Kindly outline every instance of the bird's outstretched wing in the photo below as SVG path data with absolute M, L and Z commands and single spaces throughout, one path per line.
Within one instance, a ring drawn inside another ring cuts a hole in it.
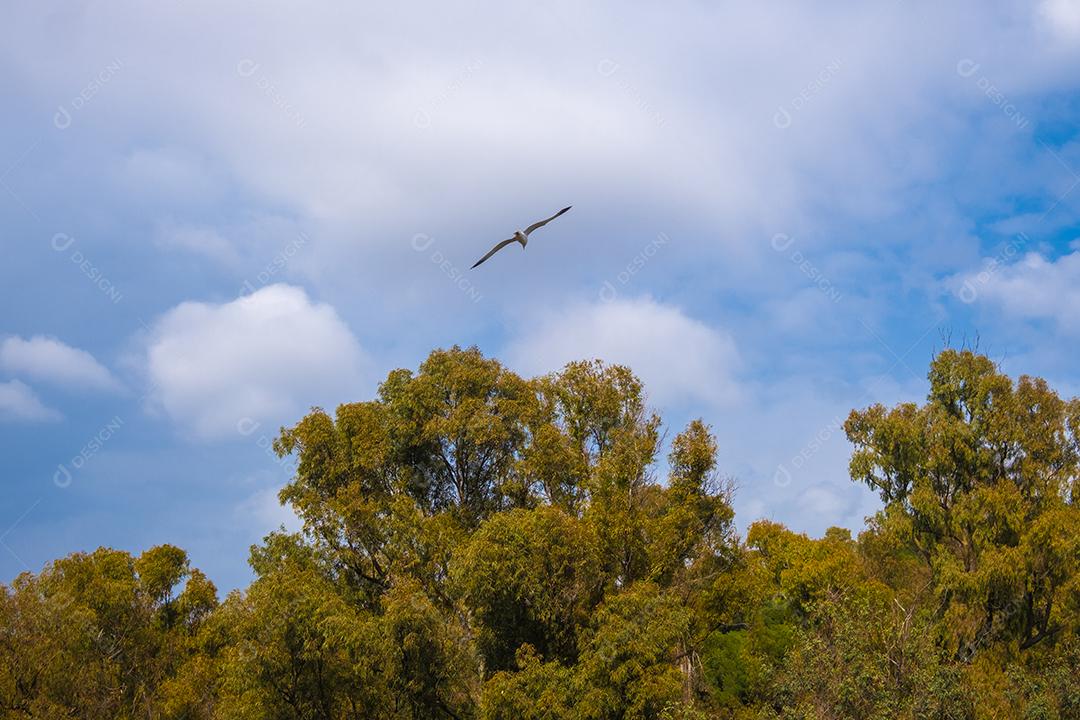
M 545 225 L 569 210 L 573 206 L 567 206 L 552 216 L 544 220 L 535 223 L 529 226 L 523 233 L 527 236 L 535 230 Z
M 473 269 L 480 265 L 505 246 L 511 243 L 516 242 L 516 238 L 510 238 L 496 244 L 492 249 L 475 263 L 470 269 Z

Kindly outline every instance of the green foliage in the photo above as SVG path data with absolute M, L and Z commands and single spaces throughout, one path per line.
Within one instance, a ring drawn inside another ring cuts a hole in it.
M 689 680 L 682 669 L 688 666 L 690 612 L 676 597 L 660 592 L 657 587 L 648 583 L 640 583 L 628 591 L 615 594 L 599 609 L 592 631 L 588 634 L 579 669 L 583 684 L 578 713 L 581 718 L 597 719 L 620 718 L 639 720 L 659 717 L 663 709 L 676 703 L 684 693 L 684 687 Z
M 556 507 L 547 506 L 533 509 L 517 509 L 494 515 L 476 532 L 457 556 L 452 572 L 456 587 L 477 628 L 476 643 L 487 668 L 493 671 L 509 669 L 514 663 L 518 649 L 527 643 L 541 658 L 573 663 L 577 656 L 577 635 L 586 624 L 602 593 L 599 558 L 588 528 L 583 521 Z
M 0 592 L 0 717 L 185 720 L 654 720 L 842 718 L 969 720 L 997 718 L 1080 719 L 1080 519 L 1076 485 L 1080 470 L 1080 400 L 1061 400 L 1041 379 L 1004 377 L 984 356 L 946 350 L 931 363 L 927 403 L 855 410 L 847 420 L 852 479 L 878 490 L 884 505 L 857 537 L 837 527 L 814 539 L 764 519 L 751 525 L 744 541 L 735 534 L 731 484 L 716 468 L 717 439 L 700 419 L 671 439 L 665 482 L 656 480 L 663 425 L 646 407 L 644 389 L 629 369 L 593 361 L 572 363 L 554 375 L 526 380 L 472 348 L 434 351 L 416 371 L 391 371 L 374 400 L 340 405 L 332 415 L 317 408 L 277 438 L 277 452 L 298 456 L 297 473 L 280 495 L 305 521 L 302 534 L 272 533 L 250 551 L 256 580 L 219 603 L 215 586 L 173 545 L 154 547 L 136 557 L 106 548 L 57 560 L 37 575 L 23 574 Z
M 38 575 L 22 574 L 0 597 L 0 717 L 89 718 L 183 717 L 184 713 L 164 713 L 176 688 L 176 675 L 194 649 L 193 637 L 217 604 L 215 588 L 201 573 L 179 594 L 183 602 L 170 601 L 189 568 L 186 553 L 172 546 L 158 546 L 135 558 L 124 552 L 102 548 L 90 554 L 77 553 L 54 563 Z
M 163 545 L 151 549 L 142 554 L 135 562 L 135 571 L 138 576 L 140 589 L 160 605 L 166 605 L 171 601 L 173 588 L 189 573 L 187 554 L 181 549 L 171 545 Z
M 852 412 L 845 429 L 856 448 L 851 461 L 852 477 L 878 490 L 887 506 L 877 519 L 878 532 L 921 557 L 943 619 L 944 641 L 959 660 L 968 660 L 993 640 L 1013 641 L 1025 650 L 1069 629 L 1069 605 L 1075 605 L 1077 568 L 1080 561 L 1080 508 L 1076 503 L 1080 458 L 1080 400 L 1062 401 L 1042 380 L 1023 377 L 1016 383 L 998 372 L 987 358 L 968 352 L 946 350 L 931 363 L 929 401 L 925 406 L 903 405 L 890 411 L 880 406 Z
M 484 720 L 569 720 L 577 716 L 575 710 L 576 699 L 574 674 L 572 669 L 555 662 L 543 662 L 538 658 L 530 645 L 524 643 L 517 652 L 516 665 L 513 670 L 497 672 L 486 683 L 481 699 L 478 716 Z

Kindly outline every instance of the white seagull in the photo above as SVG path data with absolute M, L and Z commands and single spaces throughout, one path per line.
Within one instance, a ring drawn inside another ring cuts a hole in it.
M 509 244 L 516 242 L 520 243 L 523 249 L 526 247 L 530 233 L 540 228 L 571 209 L 572 206 L 567 206 L 552 216 L 544 220 L 535 223 L 529 226 L 523 231 L 519 230 L 514 233 L 513 237 L 500 242 L 496 245 L 469 269 L 473 269 L 480 265 L 501 249 Z

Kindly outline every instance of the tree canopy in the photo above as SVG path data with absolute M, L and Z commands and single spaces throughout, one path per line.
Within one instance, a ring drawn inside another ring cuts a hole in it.
M 256 580 L 223 598 L 182 549 L 164 544 L 135 556 L 112 548 L 70 555 L 0 588 L 0 717 L 195 720 L 504 719 L 571 720 L 871 718 L 1080 718 L 1080 401 L 1061 399 L 1041 378 L 1010 379 L 984 356 L 948 349 L 932 360 L 926 403 L 854 409 L 846 422 L 852 480 L 878 491 L 883 505 L 858 534 L 836 527 L 815 539 L 762 519 L 741 536 L 735 531 L 731 480 L 717 468 L 717 434 L 700 419 L 673 436 L 662 464 L 664 427 L 630 368 L 593 361 L 572 363 L 549 377 L 523 378 L 475 349 L 434 350 L 416 371 L 393 370 L 372 400 L 340 405 L 333 414 L 317 408 L 278 435 L 274 448 L 298 460 L 295 476 L 279 495 L 303 520 L 302 533 L 273 532 L 249 553 Z

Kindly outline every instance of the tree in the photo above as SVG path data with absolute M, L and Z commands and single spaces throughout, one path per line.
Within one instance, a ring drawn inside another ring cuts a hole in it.
M 186 553 L 172 546 L 157 546 L 135 558 L 125 552 L 103 548 L 89 554 L 77 553 L 51 564 L 40 575 L 22 574 L 0 597 L 0 706 L 9 717 L 95 717 L 128 718 L 155 716 L 171 717 L 166 712 L 165 683 L 194 651 L 190 637 L 216 605 L 216 589 L 198 570 L 190 570 Z M 177 586 L 189 572 L 196 578 L 180 595 L 179 609 L 170 602 Z
M 475 349 L 435 350 L 415 371 L 391 371 L 373 400 L 342 404 L 331 414 L 317 408 L 281 433 L 275 448 L 299 459 L 296 475 L 280 494 L 304 520 L 302 533 L 273 532 L 250 550 L 254 580 L 219 603 L 214 585 L 176 546 L 161 545 L 136 556 L 112 548 L 70 555 L 0 588 L 0 720 L 29 717 L 188 720 L 576 720 L 831 719 L 976 720 L 983 718 L 1080 719 L 1080 537 L 1076 484 L 1080 468 L 1080 400 L 1061 400 L 1041 379 L 1010 380 L 983 356 L 947 350 L 931 363 L 928 402 L 857 410 L 848 418 L 852 479 L 877 489 L 884 504 L 857 535 L 838 527 L 815 539 L 764 519 L 751 524 L 743 541 L 734 529 L 733 483 L 716 466 L 718 439 L 702 419 L 693 421 L 668 444 L 667 478 L 656 477 L 666 430 L 630 369 L 597 361 L 575 362 L 550 375 L 526 380 Z
M 1075 594 L 1074 580 L 1080 558 L 1080 509 L 1077 505 L 1077 482 L 1080 459 L 1080 400 L 1064 401 L 1041 380 L 1023 376 L 1015 384 L 986 358 L 967 351 L 945 350 L 931 364 L 929 401 L 924 405 L 905 404 L 889 411 L 879 405 L 852 413 L 844 427 L 855 448 L 851 462 L 852 478 L 878 490 L 886 507 L 875 521 L 881 533 L 894 536 L 923 559 L 939 602 L 938 613 L 945 621 L 949 643 L 958 659 L 968 659 L 992 640 L 1008 638 L 1024 651 L 1054 637 L 1065 628 L 1064 615 Z
M 581 520 L 556 507 L 547 506 L 533 509 L 517 509 L 492 516 L 472 537 L 456 558 L 452 573 L 476 631 L 477 645 L 489 671 L 506 670 L 513 666 L 519 648 L 527 643 L 537 657 L 572 664 L 578 659 L 577 635 L 585 625 L 602 596 L 603 585 L 600 562 L 595 539 Z

